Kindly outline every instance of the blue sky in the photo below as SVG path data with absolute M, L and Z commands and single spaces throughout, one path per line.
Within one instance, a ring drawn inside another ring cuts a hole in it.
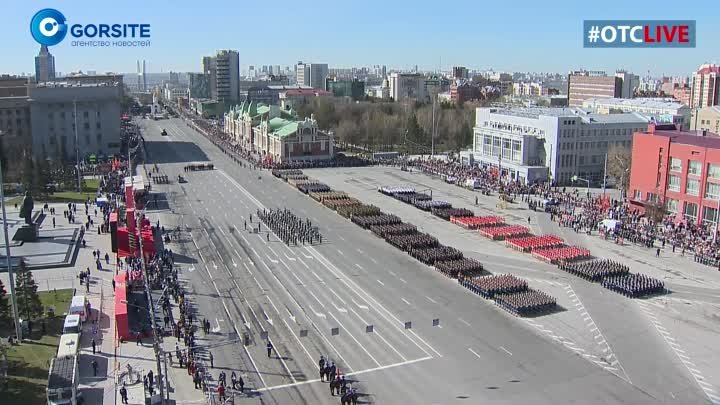
M 79 48 L 71 46 L 69 37 L 50 50 L 56 57 L 56 70 L 63 72 L 85 70 L 134 72 L 136 59 L 146 59 L 149 71 L 200 71 L 201 57 L 220 49 L 238 49 L 243 71 L 250 65 L 276 64 L 291 66 L 299 60 L 329 63 L 333 67 L 385 65 L 398 68 L 410 68 L 416 64 L 422 69 L 447 68 L 454 65 L 510 71 L 563 71 L 580 68 L 612 71 L 621 67 L 643 75 L 649 70 L 654 74 L 687 74 L 703 62 L 720 62 L 720 10 L 713 1 L 692 1 L 692 6 L 676 1 L 501 1 L 488 2 L 460 0 L 424 4 L 420 1 L 374 0 L 357 1 L 297 0 L 246 1 L 242 0 L 170 1 L 166 0 L 70 1 L 5 0 L 0 27 L 3 45 L 0 73 L 32 72 L 39 45 L 30 37 L 29 22 L 36 11 L 47 7 L 59 9 L 71 23 L 150 23 L 152 36 L 150 48 Z M 697 19 L 697 49 L 582 49 L 582 23 L 583 19 Z

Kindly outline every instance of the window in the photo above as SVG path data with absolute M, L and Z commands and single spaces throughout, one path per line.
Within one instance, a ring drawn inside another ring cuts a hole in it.
M 671 174 L 668 178 L 668 182 L 667 189 L 668 191 L 679 192 L 680 192 L 680 186 L 681 180 L 680 176 L 672 175 Z
M 98 122 L 96 122 L 96 129 L 101 129 L 101 124 L 98 120 Z
M 712 183 L 707 181 L 706 185 L 705 194 L 705 198 L 717 200 L 720 196 L 720 184 Z
M 684 211 L 684 215 L 687 219 L 696 220 L 697 218 L 697 214 L 698 208 L 697 204 L 688 202 L 685 203 Z
M 709 207 L 703 207 L 703 222 L 709 223 L 713 223 L 714 224 L 717 220 L 717 215 L 718 213 L 717 208 Z
M 690 161 L 689 162 L 688 173 L 692 175 L 695 175 L 700 176 L 701 174 L 701 162 L 692 160 Z
M 668 198 L 667 200 L 666 198 L 666 208 L 669 213 L 674 215 L 678 213 L 678 200 Z
M 86 118 L 90 117 L 89 116 L 89 112 L 88 111 L 84 111 L 83 113 L 83 117 Z
M 638 201 L 642 200 L 642 193 L 641 191 L 636 189 L 633 194 L 633 199 L 638 200 Z
M 671 171 L 680 172 L 682 171 L 682 168 L 681 159 L 677 158 L 671 158 L 670 161 L 670 169 Z
M 686 190 L 686 194 L 693 196 L 698 196 L 699 194 L 699 180 L 695 179 L 687 179 Z
M 707 173 L 708 178 L 716 179 L 720 180 L 720 165 L 710 164 L 708 164 Z

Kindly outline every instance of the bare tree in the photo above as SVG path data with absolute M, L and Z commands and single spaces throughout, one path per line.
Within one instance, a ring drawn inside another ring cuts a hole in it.
M 608 151 L 608 165 L 607 170 L 609 175 L 616 179 L 618 186 L 623 192 L 627 192 L 629 188 L 631 163 L 632 157 L 632 152 L 630 148 L 616 145 L 612 145 Z

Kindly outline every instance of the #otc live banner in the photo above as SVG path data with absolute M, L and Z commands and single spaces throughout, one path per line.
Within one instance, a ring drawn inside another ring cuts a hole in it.
M 694 48 L 696 44 L 696 21 L 692 20 L 585 20 L 583 26 L 584 48 Z

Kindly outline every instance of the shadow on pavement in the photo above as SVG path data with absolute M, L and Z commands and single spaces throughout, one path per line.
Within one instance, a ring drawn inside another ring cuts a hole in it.
M 174 142 L 145 141 L 145 147 L 153 163 L 159 164 L 192 162 L 201 161 L 208 161 L 210 160 L 203 150 L 193 143 L 189 142 Z M 173 152 L 168 152 L 170 148 Z

